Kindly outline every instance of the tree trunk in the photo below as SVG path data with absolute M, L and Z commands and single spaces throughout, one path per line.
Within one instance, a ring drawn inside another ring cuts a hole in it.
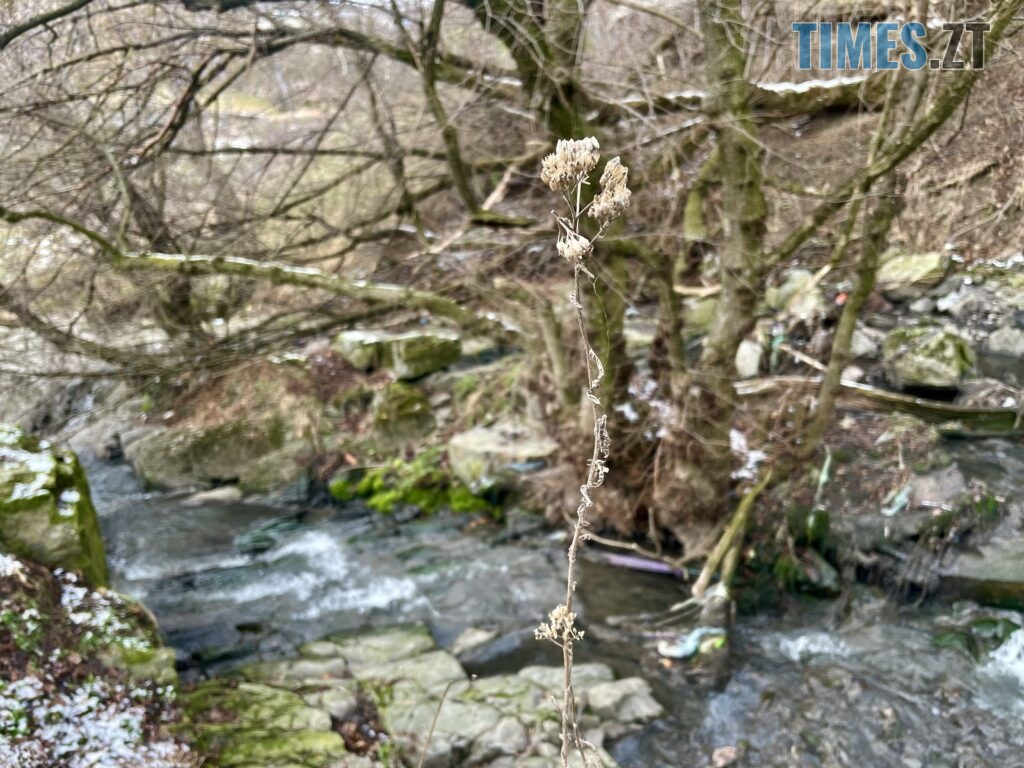
M 701 29 L 704 37 L 708 95 L 704 108 L 715 125 L 722 199 L 723 238 L 718 251 L 721 288 L 717 310 L 698 363 L 676 402 L 679 418 L 666 448 L 656 483 L 655 498 L 659 521 L 677 532 L 692 518 L 708 519 L 720 512 L 729 493 L 731 464 L 730 433 L 734 411 L 734 359 L 739 344 L 753 326 L 756 301 L 762 286 L 766 205 L 762 187 L 762 153 L 750 108 L 750 87 L 745 74 L 746 60 L 741 0 L 723 0 L 700 4 Z

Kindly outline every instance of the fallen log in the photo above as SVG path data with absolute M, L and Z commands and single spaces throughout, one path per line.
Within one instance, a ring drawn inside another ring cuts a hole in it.
M 1020 432 L 1024 415 L 1018 408 L 989 408 L 966 406 L 893 392 L 857 382 L 841 381 L 840 406 L 875 411 L 896 411 L 909 414 L 929 422 L 938 424 L 958 422 L 957 426 L 948 429 L 952 436 L 981 437 L 1010 436 Z M 822 377 L 779 376 L 744 380 L 735 384 L 737 396 L 756 396 L 796 388 L 817 389 L 820 385 Z

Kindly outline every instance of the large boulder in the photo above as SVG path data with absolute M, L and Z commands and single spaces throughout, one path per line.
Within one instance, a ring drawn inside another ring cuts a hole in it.
M 353 366 L 362 370 L 374 370 L 382 368 L 389 370 L 400 380 L 413 380 L 449 366 L 460 359 L 462 352 L 461 341 L 456 334 L 439 330 L 428 329 L 396 333 L 368 330 L 353 330 L 343 332 L 336 337 L 334 347 Z
M 502 483 L 513 478 L 518 474 L 543 467 L 545 463 L 558 449 L 558 444 L 537 428 L 524 424 L 503 422 L 490 426 L 480 426 L 453 436 L 448 445 L 449 462 L 453 473 L 469 487 L 478 488 Z
M 937 327 L 895 328 L 886 336 L 883 346 L 883 364 L 887 379 L 897 388 L 920 387 L 947 389 L 956 388 L 975 366 L 975 356 L 968 341 L 952 331 Z
M 915 254 L 907 254 L 893 253 L 885 257 L 877 272 L 876 287 L 891 301 L 908 301 L 919 297 L 928 290 L 942 283 L 949 269 L 951 261 L 948 254 L 937 252 Z
M 283 420 L 273 417 L 261 422 L 238 420 L 207 427 L 174 427 L 156 430 L 125 446 L 125 456 L 148 487 L 167 490 L 176 490 L 205 487 L 238 482 L 250 466 L 283 448 L 286 435 Z
M 106 560 L 96 512 L 92 504 L 87 480 L 78 459 L 72 451 L 52 446 L 12 426 L 0 424 L 0 548 L 48 567 L 82 572 L 91 585 L 105 585 L 108 579 Z

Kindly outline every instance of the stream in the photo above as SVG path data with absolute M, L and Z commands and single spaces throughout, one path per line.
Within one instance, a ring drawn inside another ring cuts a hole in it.
M 493 630 L 495 638 L 459 657 L 469 672 L 486 675 L 534 663 L 558 664 L 555 649 L 532 640 L 532 629 L 562 595 L 562 539 L 525 518 L 514 518 L 509 528 L 471 525 L 466 519 L 443 516 L 424 519 L 383 518 L 358 505 L 307 512 L 241 503 L 190 503 L 186 497 L 143 492 L 128 466 L 92 461 L 86 464 L 104 531 L 115 587 L 144 601 L 157 617 L 168 644 L 176 649 L 184 680 L 194 679 L 250 661 L 287 655 L 297 644 L 332 632 L 419 620 L 427 622 L 441 645 L 449 647 L 468 626 Z M 731 674 L 723 686 L 698 682 L 658 658 L 652 643 L 628 642 L 597 630 L 587 635 L 578 658 L 606 662 L 620 674 L 639 674 L 650 680 L 668 715 L 614 745 L 611 751 L 624 768 L 712 766 L 715 749 L 737 747 L 747 755 L 738 765 L 765 766 L 1024 767 L 1024 630 L 1017 631 L 999 650 L 976 662 L 953 650 L 934 647 L 936 619 L 954 609 L 949 604 L 905 607 L 866 587 L 857 587 L 849 614 L 834 625 L 830 602 L 797 600 L 787 612 L 765 611 L 738 619 Z M 610 616 L 661 610 L 686 597 L 686 585 L 669 577 L 614 568 L 584 560 L 581 576 L 582 619 L 599 630 Z M 984 475 L 999 491 L 1020 499 L 1024 447 L 993 440 L 951 446 L 964 473 Z

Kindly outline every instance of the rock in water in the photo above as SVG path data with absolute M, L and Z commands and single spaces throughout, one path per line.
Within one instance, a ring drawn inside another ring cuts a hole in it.
M 95 509 L 92 504 L 88 484 L 83 470 L 73 451 L 54 447 L 12 426 L 0 425 L 0 551 L 6 550 L 48 567 L 82 572 L 90 585 L 103 586 L 108 580 L 106 559 Z
M 937 327 L 894 328 L 886 337 L 883 346 L 883 363 L 886 376 L 890 383 L 897 388 L 924 387 L 947 389 L 956 388 L 964 377 L 974 369 L 975 355 L 967 340 L 952 331 Z
M 1024 545 L 1017 540 L 999 543 L 981 545 L 976 551 L 960 553 L 955 560 L 942 574 L 943 590 L 954 596 L 970 599 L 984 604 L 1024 611 Z
M 896 254 L 887 258 L 878 269 L 876 285 L 886 298 L 893 301 L 907 301 L 919 297 L 927 290 L 940 284 L 943 280 L 950 266 L 950 255 L 936 252 L 917 254 Z

